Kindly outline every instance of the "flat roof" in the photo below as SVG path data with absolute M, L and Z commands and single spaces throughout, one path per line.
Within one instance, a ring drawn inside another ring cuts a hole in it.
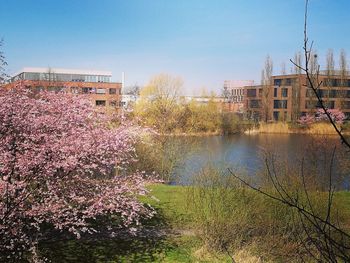
M 43 68 L 35 67 L 25 67 L 20 71 L 13 75 L 16 76 L 24 72 L 27 73 L 46 73 L 50 72 L 58 74 L 71 74 L 76 75 L 74 74 L 81 75 L 95 75 L 108 76 L 112 76 L 112 75 L 111 71 L 92 70 L 74 69 L 53 68 L 49 67 Z

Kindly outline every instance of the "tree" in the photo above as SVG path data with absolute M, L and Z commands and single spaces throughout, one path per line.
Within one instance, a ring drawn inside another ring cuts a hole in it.
M 318 121 L 328 121 L 327 115 L 325 113 L 322 109 L 318 109 L 315 115 L 306 114 L 306 115 L 301 117 L 298 121 L 300 124 L 304 125 L 308 125 Z M 329 109 L 328 111 L 331 116 L 333 121 L 338 124 L 342 124 L 343 123 L 345 119 L 345 115 L 341 110 L 337 109 Z
M 332 49 L 328 49 L 326 63 L 326 74 L 327 76 L 331 76 L 334 75 L 334 58 L 333 51 Z
M 291 118 L 292 122 L 296 123 L 300 115 L 300 91 L 301 87 L 300 83 L 299 76 L 301 73 L 301 69 L 298 67 L 294 65 L 294 69 L 292 70 L 295 72 L 293 73 L 298 75 L 298 79 L 297 77 L 295 82 L 294 80 L 292 83 L 292 107 Z M 294 58 L 295 61 L 297 61 L 298 65 L 301 65 L 302 61 L 301 53 L 299 52 L 297 53 L 295 53 Z
M 144 175 L 137 173 L 128 175 L 124 172 L 126 166 L 132 162 L 134 149 L 133 144 L 135 133 L 130 126 L 123 125 L 118 128 L 110 128 L 108 116 L 95 112 L 89 100 L 79 96 L 66 94 L 43 93 L 35 94 L 23 88 L 17 88 L 12 90 L 1 90 L 0 96 L 0 261 L 4 262 L 17 261 L 29 251 L 35 254 L 38 238 L 45 238 L 42 229 L 50 226 L 59 231 L 67 230 L 79 238 L 82 233 L 94 233 L 95 229 L 91 224 L 95 219 L 104 216 L 113 218 L 118 227 L 133 231 L 143 217 L 149 217 L 153 214 L 152 210 L 137 200 L 136 195 L 145 194 Z
M 347 68 L 347 62 L 346 53 L 344 49 L 341 49 L 340 53 L 339 62 L 339 66 L 341 77 L 342 86 L 346 86 L 345 83 L 346 76 L 348 75 Z
M 158 132 L 163 133 L 161 134 L 172 132 L 177 126 L 180 114 L 179 105 L 180 92 L 183 84 L 183 82 L 180 78 L 171 76 L 166 74 L 161 74 L 152 78 L 147 86 L 140 90 L 140 99 L 137 103 L 135 109 L 135 114 L 140 117 L 148 125 L 156 128 Z
M 263 91 L 262 102 L 262 115 L 265 122 L 267 122 L 268 121 L 271 109 L 271 104 L 270 106 L 269 101 L 271 86 L 271 79 L 273 72 L 273 64 L 272 60 L 268 54 L 265 61 L 264 71 L 263 69 L 262 74 L 262 83 L 261 83 Z
M 3 51 L 1 49 L 3 45 L 3 39 L 0 39 L 0 86 L 5 83 L 8 77 L 8 76 L 5 72 L 5 68 L 7 65 Z
M 286 74 L 286 66 L 285 62 L 282 62 L 281 67 L 281 74 L 284 75 Z
M 294 59 L 294 60 L 297 65 L 301 65 L 302 63 L 302 57 L 301 52 L 297 52 L 296 54 L 295 52 Z M 295 64 L 294 67 L 294 74 L 301 74 L 301 71 L 300 67 L 296 66 Z

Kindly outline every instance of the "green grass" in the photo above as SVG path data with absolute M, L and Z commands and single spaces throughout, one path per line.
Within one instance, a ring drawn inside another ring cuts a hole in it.
M 178 234 L 178 230 L 184 230 L 189 229 L 191 222 L 191 212 L 187 209 L 186 202 L 186 187 L 157 184 L 155 185 L 150 185 L 151 194 L 154 198 L 142 198 L 142 201 L 149 203 L 157 210 L 157 215 L 151 220 L 145 223 L 147 226 L 160 228 L 173 229 L 174 233 L 160 238 L 132 238 L 128 240 L 116 239 L 107 239 L 77 240 L 73 239 L 64 241 L 47 242 L 40 245 L 40 249 L 43 255 L 50 259 L 52 263 L 84 262 L 85 263 L 94 262 L 98 263 L 106 262 L 110 263 L 129 262 L 162 262 L 169 263 L 182 262 L 186 263 L 195 262 L 230 262 L 222 257 L 219 261 L 210 259 L 196 257 L 194 253 L 202 247 L 202 241 L 193 234 L 185 235 Z
M 191 223 L 191 219 L 192 215 L 190 210 L 188 208 L 186 196 L 187 194 L 187 187 L 181 186 L 176 186 L 161 184 L 156 184 L 154 185 L 150 185 L 149 187 L 151 195 L 156 198 L 148 198 L 143 200 L 151 204 L 151 206 L 158 210 L 158 213 L 161 213 L 167 223 L 172 227 L 179 228 L 177 227 L 183 228 L 190 227 Z
M 167 229 L 166 236 L 151 238 L 110 239 L 106 238 L 102 239 L 96 238 L 77 240 L 72 239 L 70 240 L 41 244 L 40 248 L 44 255 L 54 263 L 87 262 L 106 262 L 110 263 L 129 262 L 162 262 L 169 263 L 182 262 L 186 263 L 195 262 L 201 263 L 218 262 L 230 262 L 229 257 L 221 253 L 214 254 L 203 250 L 203 242 L 199 237 L 195 235 L 193 219 L 193 211 L 189 209 L 187 196 L 188 188 L 181 186 L 173 186 L 161 184 L 149 185 L 152 197 L 142 198 L 142 201 L 149 203 L 157 210 L 157 215 L 152 220 L 145 222 L 145 225 L 157 229 Z M 337 192 L 336 199 L 341 202 L 343 212 L 346 217 L 350 218 L 350 192 Z M 244 258 L 238 261 L 245 262 Z

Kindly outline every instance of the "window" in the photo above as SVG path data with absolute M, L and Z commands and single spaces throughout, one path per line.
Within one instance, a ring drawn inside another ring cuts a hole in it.
M 282 82 L 282 79 L 274 79 L 274 86 L 281 86 Z
M 106 106 L 106 101 L 104 100 L 96 100 L 96 106 Z
M 282 88 L 281 93 L 282 93 L 282 97 L 288 97 L 288 88 Z
M 278 89 L 276 88 L 274 88 L 274 97 L 277 97 L 278 95 Z
M 97 93 L 96 92 L 96 88 L 91 88 L 83 87 L 82 89 L 82 93 L 85 94 Z
M 97 88 L 96 90 L 96 94 L 106 94 L 106 90 L 102 88 Z
M 292 84 L 292 79 L 291 78 L 287 78 L 286 80 L 285 78 L 285 85 L 287 86 L 291 86 Z
M 256 97 L 256 89 L 248 89 L 247 92 L 247 97 Z
M 342 107 L 345 109 L 350 109 L 350 101 L 344 101 Z
M 318 88 L 317 93 L 321 98 L 326 97 L 328 97 L 328 90 L 319 89 Z
M 26 80 L 40 80 L 40 73 L 24 73 L 24 76 Z
M 260 108 L 260 100 L 250 100 L 249 103 L 249 107 L 252 108 Z
M 326 107 L 330 109 L 334 109 L 335 105 L 335 101 L 329 101 L 325 103 Z
M 330 87 L 338 87 L 342 86 L 342 83 L 341 79 L 324 79 L 323 84 L 323 86 Z
M 47 88 L 48 93 L 49 92 L 53 92 L 57 93 L 63 91 L 64 87 L 50 86 L 48 87 Z
M 273 116 L 274 120 L 278 121 L 279 119 L 279 112 L 278 111 L 274 111 L 273 114 Z
M 109 94 L 116 94 L 116 88 L 109 88 Z
M 337 96 L 337 90 L 330 90 L 329 93 L 329 97 L 332 98 L 336 98 Z
M 287 109 L 287 100 L 274 100 L 274 108 L 277 109 Z

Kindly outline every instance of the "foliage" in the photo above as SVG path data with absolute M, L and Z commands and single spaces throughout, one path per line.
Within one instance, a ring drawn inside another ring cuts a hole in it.
M 196 144 L 193 137 L 180 138 L 175 136 L 169 136 L 149 133 L 140 137 L 135 146 L 136 153 L 138 157 L 138 161 L 129 167 L 134 171 L 141 170 L 150 173 L 156 173 L 159 178 L 168 183 L 176 182 L 179 178 L 175 175 L 174 170 L 179 167 L 182 167 L 189 153 L 196 150 Z M 179 142 L 185 139 L 186 143 L 181 143 Z
M 221 123 L 221 114 L 218 105 L 214 101 L 212 96 L 209 101 L 205 104 L 201 104 L 192 100 L 186 107 L 187 113 L 187 117 L 185 121 L 185 131 L 194 133 L 199 132 L 214 132 L 220 129 Z
M 216 133 L 220 132 L 225 133 L 233 133 L 239 131 L 240 119 L 234 114 L 222 112 L 221 102 L 216 102 L 213 94 L 205 97 L 206 102 L 199 102 L 193 99 L 190 101 L 186 101 L 185 98 L 180 96 L 181 92 L 182 80 L 164 74 L 154 77 L 146 87 L 141 90 L 140 99 L 136 104 L 133 114 L 142 124 L 156 129 L 160 134 L 189 133 Z
M 310 261 L 309 252 L 315 253 L 316 249 L 312 245 L 312 239 L 319 238 L 317 231 L 309 221 L 300 221 L 297 210 L 291 209 L 283 203 L 269 198 L 241 185 L 235 178 L 225 171 L 219 171 L 209 166 L 202 171 L 196 178 L 194 185 L 190 189 L 188 196 L 189 210 L 193 211 L 193 220 L 200 236 L 208 249 L 212 251 L 221 251 L 233 255 L 236 250 L 248 249 L 264 259 L 279 260 L 286 262 L 295 262 L 303 258 Z M 307 195 L 299 190 L 303 183 L 295 171 L 286 165 L 274 166 L 275 173 L 279 175 L 278 183 L 288 186 L 286 194 L 298 199 L 302 207 L 308 207 L 308 202 L 312 203 L 312 208 L 315 215 L 322 217 L 326 216 L 328 192 L 319 191 L 312 175 L 308 176 L 305 182 L 309 191 Z M 343 225 L 349 222 L 338 198 L 334 198 L 332 210 L 337 216 L 332 217 L 332 221 L 336 220 Z M 267 178 L 259 183 L 260 189 L 272 195 L 276 195 L 278 190 L 274 189 L 272 181 Z M 259 182 L 248 180 L 255 186 Z M 333 234 L 332 230 L 329 234 Z
M 108 117 L 94 111 L 90 102 L 82 97 L 72 95 L 45 93 L 35 94 L 22 88 L 18 88 L 8 91 L 1 91 L 0 96 L 0 242 L 0 256 L 3 261 L 7 256 L 7 261 L 20 259 L 29 249 L 35 257 L 37 242 L 45 228 L 49 225 L 60 231 L 67 230 L 79 238 L 82 233 L 93 233 L 94 229 L 90 221 L 104 215 L 114 215 L 119 228 L 126 228 L 133 232 L 142 217 L 150 217 L 154 214 L 152 210 L 138 201 L 135 196 L 146 193 L 144 176 L 139 173 L 128 175 L 122 171 L 133 159 L 134 150 L 133 143 L 136 131 L 132 132 L 131 127 L 123 125 L 114 129 L 108 128 Z
M 140 99 L 135 106 L 135 115 L 141 119 L 145 124 L 153 128 L 155 128 L 161 133 L 168 133 L 176 128 L 181 117 L 181 113 L 178 102 L 180 89 L 182 85 L 182 81 L 178 78 L 174 78 L 169 75 L 161 74 L 153 78 L 147 86 L 140 91 Z

